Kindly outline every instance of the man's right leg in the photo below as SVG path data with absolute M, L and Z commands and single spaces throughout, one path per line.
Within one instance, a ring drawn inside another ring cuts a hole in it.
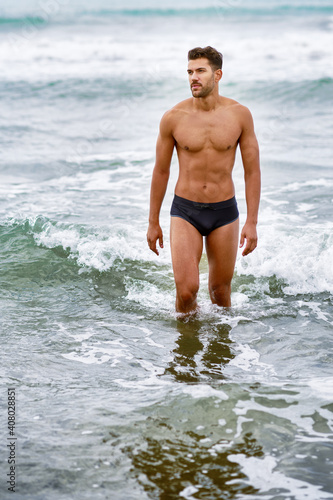
M 170 234 L 171 249 L 173 269 L 176 288 L 176 311 L 180 313 L 189 313 L 195 311 L 197 307 L 197 303 L 196 299 L 199 286 L 199 264 L 203 248 L 203 238 L 196 228 L 180 217 L 171 217 Z

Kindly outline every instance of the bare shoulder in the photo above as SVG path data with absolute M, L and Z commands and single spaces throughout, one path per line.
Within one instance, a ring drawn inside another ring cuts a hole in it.
M 223 105 L 225 108 L 229 108 L 232 112 L 236 114 L 243 123 L 250 122 L 252 122 L 252 115 L 249 109 L 245 106 L 233 99 L 227 98 L 223 98 L 224 100 Z
M 191 99 L 187 99 L 182 101 L 164 113 L 161 120 L 160 125 L 161 131 L 169 132 L 173 130 L 176 124 L 183 115 L 188 113 L 190 109 L 190 105 Z
M 224 105 L 232 114 L 234 121 L 237 122 L 242 132 L 243 137 L 248 134 L 253 135 L 254 133 L 254 125 L 252 115 L 250 111 L 247 107 L 232 99 L 226 98 Z
M 163 118 L 165 117 L 166 119 L 171 120 L 175 118 L 180 118 L 178 117 L 182 114 L 187 113 L 191 110 L 192 104 L 192 99 L 190 98 L 180 102 L 174 106 L 164 114 Z

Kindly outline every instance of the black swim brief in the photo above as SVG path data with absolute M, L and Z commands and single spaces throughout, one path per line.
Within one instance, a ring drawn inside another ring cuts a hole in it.
M 174 217 L 179 217 L 187 221 L 195 227 L 199 231 L 202 236 L 206 236 L 211 232 L 219 227 L 226 225 L 235 221 L 239 216 L 236 198 L 234 197 L 228 200 L 215 203 L 200 203 L 188 200 L 179 196 L 175 195 L 171 208 L 170 215 Z

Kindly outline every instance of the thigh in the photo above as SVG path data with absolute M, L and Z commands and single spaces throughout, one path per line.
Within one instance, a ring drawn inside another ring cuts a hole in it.
M 180 217 L 171 217 L 170 232 L 171 251 L 173 268 L 176 285 L 190 283 L 199 285 L 199 263 L 201 258 L 203 247 L 203 238 L 196 228 Z
M 206 239 L 206 249 L 209 266 L 209 285 L 211 289 L 222 285 L 230 285 L 233 276 L 237 253 L 239 237 L 239 220 L 237 219 L 236 221 L 216 229 L 209 234 Z

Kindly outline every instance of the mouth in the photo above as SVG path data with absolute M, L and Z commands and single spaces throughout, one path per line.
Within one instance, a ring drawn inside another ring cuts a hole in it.
M 193 89 L 197 89 L 201 87 L 202 86 L 198 84 L 194 84 L 190 87 Z

